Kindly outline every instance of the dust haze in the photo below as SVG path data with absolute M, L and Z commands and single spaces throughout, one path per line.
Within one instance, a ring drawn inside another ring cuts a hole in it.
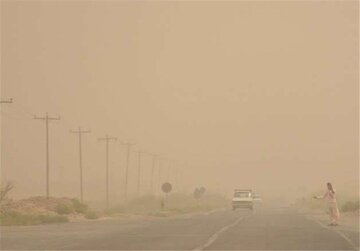
M 79 197 L 79 176 L 78 137 L 68 131 L 80 128 L 92 131 L 83 135 L 83 158 L 84 198 L 89 201 L 104 201 L 105 181 L 105 143 L 97 140 L 107 135 L 117 137 L 118 141 L 109 143 L 110 200 L 114 202 L 124 199 L 124 191 L 127 148 L 119 142 L 131 142 L 128 188 L 130 195 L 135 196 L 137 191 L 138 150 L 160 155 L 156 161 L 155 178 L 156 189 L 165 181 L 171 181 L 177 191 L 192 193 L 195 187 L 204 186 L 209 191 L 229 196 L 234 188 L 251 188 L 266 198 L 282 197 L 291 200 L 299 195 L 324 190 L 326 182 L 331 181 L 338 190 L 358 195 L 359 176 L 358 165 L 359 78 L 358 49 L 358 1 L 219 2 L 111 1 L 1 1 L 1 99 L 13 98 L 13 104 L 1 104 L 1 180 L 15 182 L 14 199 L 45 194 L 46 171 L 45 152 L 45 123 L 33 117 L 60 116 L 60 120 L 49 122 L 50 176 L 50 196 Z M 141 159 L 141 194 L 150 193 L 152 155 L 144 154 Z

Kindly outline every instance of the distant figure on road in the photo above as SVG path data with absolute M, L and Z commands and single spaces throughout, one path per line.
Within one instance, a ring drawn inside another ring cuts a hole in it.
M 339 217 L 339 211 L 335 195 L 335 191 L 333 188 L 331 183 L 329 181 L 327 184 L 327 192 L 322 196 L 314 196 L 315 199 L 327 199 L 329 208 L 330 221 L 331 221 L 329 225 L 332 226 L 336 226 L 338 225 Z

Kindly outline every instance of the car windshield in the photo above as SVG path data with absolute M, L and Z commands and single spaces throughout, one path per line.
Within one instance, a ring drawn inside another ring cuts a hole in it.
M 244 198 L 251 197 L 250 192 L 235 192 L 234 197 L 240 198 Z

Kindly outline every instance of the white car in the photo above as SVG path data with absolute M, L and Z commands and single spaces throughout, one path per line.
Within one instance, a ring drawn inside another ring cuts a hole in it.
M 238 208 L 246 208 L 252 210 L 253 210 L 253 206 L 254 200 L 252 190 L 248 189 L 235 189 L 234 194 L 232 201 L 232 209 L 235 210 Z

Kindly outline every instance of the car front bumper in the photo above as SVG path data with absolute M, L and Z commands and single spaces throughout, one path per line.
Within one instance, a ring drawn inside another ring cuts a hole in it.
M 253 202 L 241 201 L 235 201 L 237 202 L 232 202 L 232 207 L 235 208 L 252 208 L 253 206 Z

